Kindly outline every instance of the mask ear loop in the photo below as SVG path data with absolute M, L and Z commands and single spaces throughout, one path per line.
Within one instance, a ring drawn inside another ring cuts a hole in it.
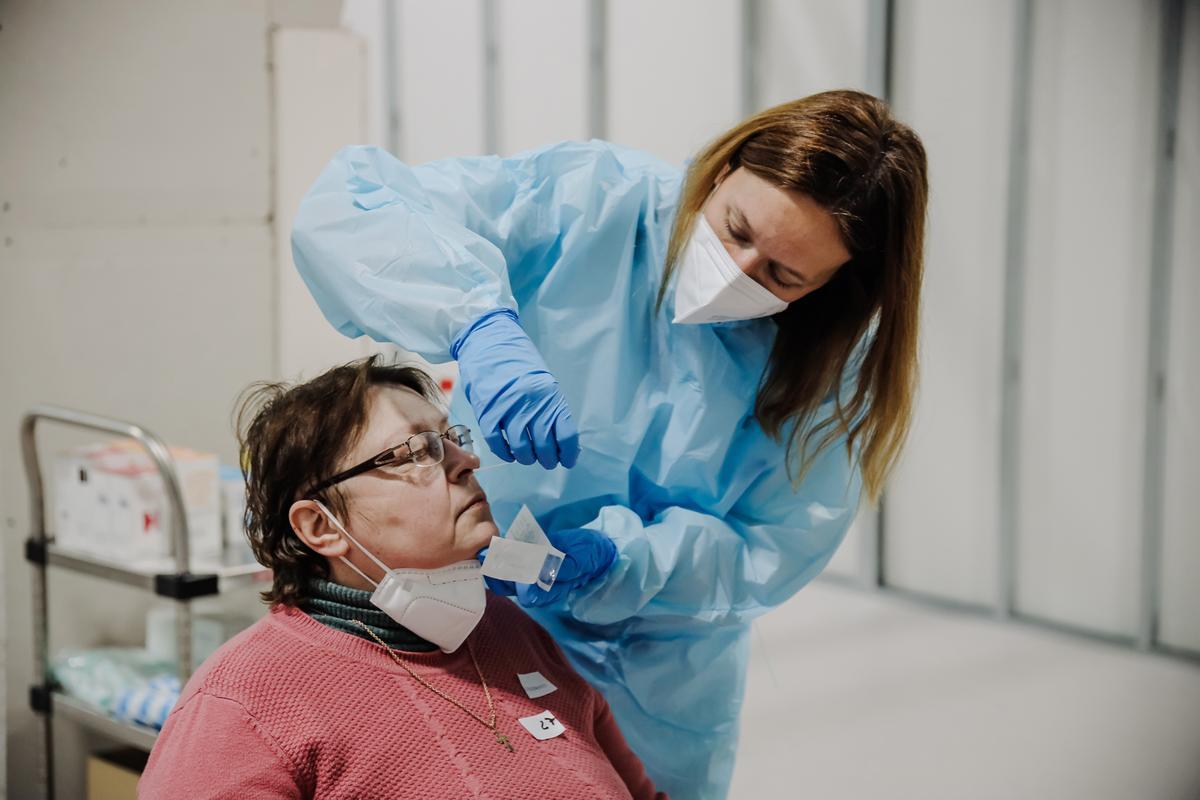
M 362 552 L 380 568 L 385 575 L 391 571 L 378 558 L 360 544 L 347 530 L 336 516 L 331 513 L 321 501 L 314 498 L 313 500 L 326 516 L 328 520 Z M 339 556 L 340 560 L 352 569 L 361 577 L 377 588 L 380 584 L 369 577 L 359 568 L 344 556 Z

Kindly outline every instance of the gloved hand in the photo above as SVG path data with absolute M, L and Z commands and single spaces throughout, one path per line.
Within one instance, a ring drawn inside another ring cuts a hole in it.
M 520 326 L 516 312 L 507 308 L 497 308 L 482 315 L 466 327 L 452 342 L 450 353 L 458 362 L 466 397 L 475 412 L 489 447 L 501 459 L 528 465 L 536 461 L 548 470 L 560 463 L 569 468 L 575 465 L 579 452 L 578 431 L 557 382 L 534 345 Z
M 535 584 L 524 584 L 485 578 L 485 583 L 493 593 L 516 597 L 519 604 L 525 607 L 544 607 L 560 603 L 571 590 L 585 586 L 602 577 L 609 571 L 617 557 L 617 548 L 611 539 L 603 533 L 592 529 L 581 528 L 563 530 L 546 534 L 553 546 L 564 553 L 564 559 L 559 568 L 555 582 L 548 591 Z M 482 562 L 487 552 L 486 548 L 477 555 Z

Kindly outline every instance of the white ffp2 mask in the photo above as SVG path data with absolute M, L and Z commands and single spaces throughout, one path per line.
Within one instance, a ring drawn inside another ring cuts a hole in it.
M 401 626 L 436 645 L 447 654 L 456 651 L 478 624 L 486 608 L 485 586 L 478 561 L 472 559 L 436 569 L 391 569 L 357 541 L 334 515 L 319 501 L 315 501 L 333 525 L 385 573 L 379 583 L 371 579 L 344 556 L 341 560 L 376 587 L 370 601 Z
M 674 323 L 698 324 L 752 319 L 772 315 L 785 309 L 787 304 L 743 272 L 730 255 L 701 212 L 697 217 L 692 235 L 680 256 L 676 281 Z

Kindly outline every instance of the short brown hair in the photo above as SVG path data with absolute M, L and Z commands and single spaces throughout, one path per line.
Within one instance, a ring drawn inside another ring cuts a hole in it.
M 301 606 L 307 598 L 307 583 L 312 577 L 329 577 L 327 560 L 307 547 L 292 529 L 288 514 L 292 503 L 308 495 L 310 487 L 337 471 L 340 460 L 356 445 L 365 427 L 369 410 L 369 389 L 377 385 L 409 388 L 435 404 L 440 402 L 439 391 L 426 373 L 417 367 L 383 363 L 378 354 L 333 368 L 308 382 L 295 385 L 267 381 L 252 385 L 239 397 L 236 424 L 247 485 L 245 527 L 251 548 L 258 562 L 274 571 L 272 587 L 261 594 L 265 603 Z M 346 515 L 346 501 L 335 486 L 320 492 L 318 498 L 343 519 Z

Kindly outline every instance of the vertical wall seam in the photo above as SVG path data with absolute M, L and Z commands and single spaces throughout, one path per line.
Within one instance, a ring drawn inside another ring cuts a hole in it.
M 280 146 L 278 80 L 275 59 L 276 37 L 280 29 L 278 25 L 268 19 L 265 28 L 265 37 L 267 98 L 268 152 L 267 160 L 268 200 L 267 224 L 269 237 L 270 277 L 268 289 L 270 301 L 269 316 L 271 326 L 269 356 L 269 373 L 281 377 L 282 368 L 283 310 L 281 271 L 282 267 L 279 241 L 281 233 L 278 228 L 281 223 L 279 207 L 279 152 Z
M 483 86 L 484 142 L 485 154 L 498 154 L 500 149 L 499 141 L 500 113 L 499 92 L 500 88 L 499 67 L 498 9 L 496 0 L 481 0 L 482 6 Z
M 741 57 L 740 94 L 742 117 L 748 117 L 759 110 L 759 71 L 758 60 L 760 45 L 761 19 L 760 21 L 761 8 L 759 0 L 741 0 Z
M 399 21 L 398 0 L 384 0 L 382 21 L 384 30 L 383 51 L 384 92 L 386 136 L 385 145 L 390 152 L 402 159 L 402 120 L 400 108 L 400 74 L 398 57 L 397 38 Z
M 894 63 L 895 0 L 870 0 L 867 19 L 865 81 L 867 91 L 888 103 L 892 103 L 892 75 Z M 886 491 L 880 496 L 876 511 L 874 528 L 864 545 L 862 569 L 862 580 L 867 586 L 882 587 L 887 585 L 886 554 L 887 519 L 887 496 Z
M 891 74 L 893 65 L 895 0 L 869 0 L 866 31 L 867 45 L 867 55 L 865 87 L 867 92 L 888 102 L 892 100 Z
M 1140 649 L 1149 649 L 1157 643 L 1159 623 L 1165 464 L 1166 392 L 1168 364 L 1171 266 L 1174 206 L 1175 164 L 1174 142 L 1177 128 L 1182 64 L 1183 0 L 1163 0 L 1161 5 L 1160 62 L 1157 128 L 1155 139 L 1155 164 L 1149 294 L 1143 473 L 1140 591 L 1137 643 Z
M 1029 151 L 1033 63 L 1033 0 L 1017 0 L 1014 34 L 1014 79 L 1012 97 L 1006 217 L 1003 352 L 1001 383 L 1002 387 L 1000 437 L 997 615 L 1006 618 L 1012 615 L 1016 606 L 1016 570 L 1019 505 L 1020 418 L 1021 405 L 1026 257 L 1026 211 L 1029 193 Z
M 589 0 L 588 10 L 589 14 L 588 25 L 588 89 L 589 95 L 588 127 L 589 137 L 603 140 L 608 134 L 607 62 L 608 58 L 607 13 L 607 0 Z

